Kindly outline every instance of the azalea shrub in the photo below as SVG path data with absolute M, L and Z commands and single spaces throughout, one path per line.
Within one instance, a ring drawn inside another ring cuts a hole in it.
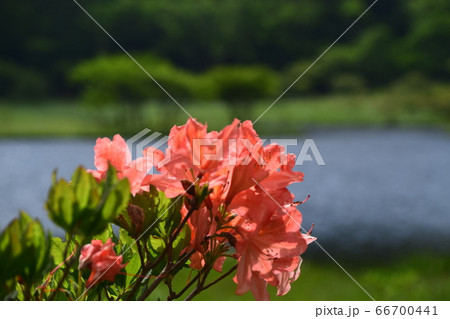
M 224 279 L 234 280 L 238 296 L 251 290 L 256 300 L 269 300 L 267 285 L 276 286 L 278 296 L 288 293 L 292 284 L 300 275 L 301 256 L 315 238 L 301 229 L 302 217 L 298 207 L 302 202 L 295 201 L 287 186 L 303 180 L 303 173 L 294 170 L 295 158 L 294 154 L 286 154 L 283 146 L 274 144 L 264 146 L 250 122 L 234 121 L 219 132 L 208 132 L 207 127 L 190 118 L 185 125 L 172 127 L 165 152 L 152 147 L 145 148 L 141 157 L 133 160 L 125 140 L 119 135 L 110 138 L 99 138 L 94 148 L 96 170 L 77 168 L 69 182 L 54 175 L 46 204 L 50 219 L 65 231 L 65 238 L 53 237 L 44 230 L 40 222 L 22 213 L 0 234 L 0 297 L 5 300 L 156 300 L 155 294 L 164 285 L 167 292 L 167 300 L 191 300 L 200 293 Z M 190 275 L 180 283 L 180 275 L 187 270 Z

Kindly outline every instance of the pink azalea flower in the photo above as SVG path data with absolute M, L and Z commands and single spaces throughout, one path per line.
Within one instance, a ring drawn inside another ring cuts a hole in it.
M 196 182 L 202 185 L 207 183 L 212 192 L 200 208 L 193 212 L 188 222 L 191 232 L 191 245 L 196 251 L 191 258 L 191 268 L 200 269 L 205 265 L 204 255 L 209 253 L 209 246 L 204 244 L 206 238 L 211 238 L 217 233 L 223 209 L 237 217 L 218 232 L 236 237 L 235 249 L 238 262 L 237 272 L 234 279 L 237 284 L 237 293 L 242 294 L 251 290 L 257 300 L 267 300 L 269 296 L 266 289 L 268 284 L 277 287 L 277 293 L 284 296 L 290 289 L 291 283 L 297 279 L 300 273 L 301 255 L 315 238 L 300 233 L 301 215 L 293 203 L 294 197 L 286 187 L 290 184 L 303 181 L 303 173 L 294 171 L 295 159 L 294 154 L 284 154 L 284 148 L 276 144 L 264 146 L 249 120 L 241 123 L 237 120 L 219 132 L 207 132 L 207 127 L 189 119 L 185 125 L 172 127 L 165 155 L 158 153 L 155 157 L 160 174 L 146 176 L 142 185 L 154 185 L 169 197 L 174 197 L 187 192 L 180 181 Z M 215 262 L 214 269 L 221 271 L 225 257 L 220 257 Z M 219 236 L 217 240 L 222 244 L 228 236 Z M 181 213 L 185 217 L 188 210 L 183 206 Z M 223 154 L 219 160 L 210 154 Z M 202 146 L 196 144 L 198 140 L 202 141 Z
M 174 197 L 186 192 L 180 181 L 185 179 L 192 182 L 199 180 L 200 184 L 207 182 L 212 187 L 225 183 L 226 176 L 217 173 L 222 167 L 226 166 L 229 161 L 234 155 L 229 153 L 234 149 L 229 144 L 231 140 L 238 138 L 238 127 L 239 121 L 236 120 L 219 132 L 213 131 L 207 133 L 207 126 L 198 123 L 190 118 L 184 126 L 174 126 L 170 131 L 168 143 L 164 158 L 158 163 L 157 167 L 161 174 L 157 175 L 148 175 L 143 183 L 146 185 L 151 184 L 165 192 L 168 197 Z M 220 158 L 214 157 L 215 154 L 221 154 Z
M 227 186 L 225 202 L 230 203 L 234 196 L 244 190 L 248 189 L 259 183 L 265 190 L 274 190 L 284 188 L 293 183 L 303 181 L 304 174 L 293 170 L 295 163 L 295 155 L 284 153 L 284 147 L 276 144 L 271 144 L 266 146 L 262 146 L 262 140 L 259 138 L 250 121 L 246 121 L 239 126 L 239 137 L 237 141 L 236 164 L 229 167 L 229 177 Z
M 291 282 L 295 281 L 298 277 L 300 261 L 299 256 L 305 251 L 310 240 L 306 238 L 300 233 L 301 213 L 293 206 L 285 206 L 284 210 L 271 208 L 260 210 L 265 206 L 272 206 L 273 200 L 267 196 L 259 195 L 260 200 L 258 204 L 250 207 L 244 213 L 242 218 L 238 218 L 236 226 L 238 235 L 237 236 L 236 251 L 239 258 L 239 262 L 236 276 L 234 280 L 238 284 L 236 294 L 242 294 L 251 290 L 257 300 L 267 300 L 269 296 L 266 291 L 266 285 L 270 284 L 278 287 L 278 294 L 282 295 L 289 291 Z M 242 210 L 238 210 L 241 215 Z
M 131 192 L 134 196 L 137 192 L 148 190 L 148 186 L 143 186 L 142 182 L 153 164 L 153 153 L 157 157 L 160 151 L 153 148 L 146 149 L 144 152 L 145 157 L 142 157 L 132 161 L 131 157 L 131 153 L 125 141 L 121 136 L 117 134 L 114 137 L 112 141 L 108 138 L 98 138 L 94 147 L 95 155 L 95 161 L 94 163 L 97 170 L 88 170 L 92 175 L 99 180 L 105 178 L 108 168 L 108 162 L 115 168 L 120 179 L 127 178 L 130 184 Z
M 86 283 L 86 287 L 90 287 L 102 281 L 107 280 L 114 282 L 115 277 L 126 265 L 122 263 L 122 256 L 117 256 L 113 248 L 115 244 L 109 239 L 103 244 L 101 240 L 92 240 L 90 244 L 83 246 L 81 252 L 79 262 L 79 269 L 87 268 L 91 270 L 91 274 Z

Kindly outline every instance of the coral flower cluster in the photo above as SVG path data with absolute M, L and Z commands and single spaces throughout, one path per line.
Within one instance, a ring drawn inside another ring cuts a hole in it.
M 196 251 L 191 257 L 191 267 L 198 269 L 209 265 L 219 272 L 226 258 L 236 258 L 238 263 L 234 280 L 237 285 L 236 294 L 243 294 L 250 290 L 257 300 L 269 300 L 267 285 L 276 286 L 278 295 L 285 295 L 300 273 L 301 255 L 315 238 L 301 232 L 302 216 L 291 192 L 287 188 L 289 184 L 303 181 L 303 173 L 294 170 L 295 158 L 294 154 L 286 154 L 283 146 L 277 144 L 263 145 L 263 141 L 259 138 L 250 121 L 241 122 L 236 120 L 219 132 L 207 132 L 207 126 L 190 119 L 182 126 L 174 126 L 171 130 L 165 152 L 151 147 L 144 150 L 142 157 L 132 162 L 129 149 L 122 137 L 116 135 L 112 141 L 106 138 L 98 139 L 95 148 L 95 163 L 97 170 L 90 172 L 97 178 L 103 178 L 110 162 L 116 169 L 120 177 L 128 177 L 133 195 L 145 191 L 152 185 L 165 193 L 167 197 L 190 196 L 189 185 L 207 186 L 209 190 L 208 197 L 196 208 L 185 201 L 181 213 L 189 218 L 187 222 L 191 230 L 190 248 Z M 84 247 L 80 267 L 92 267 L 91 284 L 100 268 L 112 258 L 110 241 L 103 246 L 93 242 Z M 117 273 L 121 260 L 118 266 L 108 272 L 106 278 Z M 146 174 L 152 165 L 158 170 L 155 174 Z
M 126 265 L 122 264 L 122 256 L 117 256 L 114 250 L 114 244 L 110 238 L 104 243 L 100 240 L 92 240 L 90 244 L 83 246 L 81 252 L 79 260 L 79 269 L 90 269 L 91 273 L 86 283 L 86 287 L 88 288 L 102 281 L 107 280 L 114 282 L 115 277 Z

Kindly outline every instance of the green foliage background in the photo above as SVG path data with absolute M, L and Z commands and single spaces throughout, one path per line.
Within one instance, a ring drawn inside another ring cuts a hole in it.
M 329 1 L 325 0 L 280 1 L 192 0 L 151 1 L 143 0 L 81 0 L 79 1 L 122 46 L 131 52 L 144 52 L 163 57 L 179 68 L 200 74 L 217 65 L 236 65 L 261 64 L 283 73 L 299 65 L 305 65 L 316 57 L 370 5 L 372 1 L 358 0 Z M 379 1 L 356 26 L 341 39 L 332 53 L 314 72 L 311 85 L 302 88 L 312 92 L 322 92 L 329 89 L 335 77 L 349 74 L 368 86 L 383 86 L 411 72 L 418 72 L 432 79 L 448 80 L 450 72 L 450 4 L 444 0 L 413 0 L 409 1 Z M 71 84 L 69 75 L 75 65 L 100 55 L 123 53 L 72 1 L 24 1 L 5 1 L 0 4 L 0 12 L 4 13 L 0 26 L 4 30 L 0 58 L 0 96 L 20 98 L 65 97 L 78 95 L 80 88 Z M 170 67 L 148 62 L 145 58 L 141 62 L 157 74 L 171 72 Z M 114 71 L 122 67 L 121 63 L 111 66 L 110 72 L 104 76 L 114 77 Z

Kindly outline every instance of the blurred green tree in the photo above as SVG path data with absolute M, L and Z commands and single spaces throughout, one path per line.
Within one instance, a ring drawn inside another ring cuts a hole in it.
M 202 72 L 216 65 L 264 64 L 278 71 L 294 64 L 312 61 L 353 22 L 371 2 L 364 0 L 345 0 L 341 1 L 313 0 L 294 1 L 290 0 L 224 0 L 174 0 L 170 1 L 140 0 L 78 0 L 80 4 L 124 47 L 131 52 L 150 52 L 166 58 L 181 68 L 197 72 Z M 72 2 L 54 0 L 40 1 L 29 0 L 15 1 L 0 1 L 0 10 L 3 14 L 0 23 L 3 44 L 0 48 L 0 61 L 9 65 L 0 69 L 1 77 L 9 82 L 7 87 L 24 88 L 32 96 L 46 95 L 64 97 L 73 97 L 80 92 L 66 80 L 74 65 L 101 55 L 122 54 L 119 48 Z M 333 87 L 331 78 L 340 77 L 339 73 L 352 74 L 361 78 L 370 86 L 378 86 L 417 70 L 426 76 L 445 81 L 450 80 L 449 42 L 450 4 L 445 0 L 379 1 L 336 45 L 314 69 L 330 59 L 344 60 L 330 56 L 332 52 L 343 50 L 361 59 L 352 63 L 352 70 L 340 70 L 316 80 L 316 75 L 308 74 L 314 81 L 310 85 L 312 91 L 320 92 Z M 35 81 L 39 77 L 39 83 L 48 83 L 46 90 L 40 90 L 39 85 L 31 87 L 20 83 Z M 27 75 L 25 80 L 18 75 L 10 76 L 11 67 Z M 0 89 L 0 95 L 6 98 L 10 89 Z M 327 66 L 322 69 L 336 68 Z
M 254 66 L 233 65 L 229 66 L 216 66 L 202 76 L 210 83 L 213 94 L 209 95 L 225 102 L 230 111 L 232 118 L 236 117 L 242 120 L 249 119 L 252 115 L 251 113 L 255 100 L 272 97 L 279 92 L 280 79 L 277 73 L 264 66 Z
M 117 122 L 124 124 L 126 129 L 129 125 L 138 126 L 142 124 L 142 107 L 144 102 L 151 100 L 165 103 L 166 116 L 170 116 L 170 109 L 171 103 L 166 103 L 170 97 L 139 68 L 127 55 L 122 55 L 101 56 L 81 63 L 74 67 L 70 75 L 71 80 L 81 87 L 83 100 L 90 105 L 111 107 L 118 106 L 123 111 L 118 113 Z M 191 98 L 196 85 L 194 76 L 173 66 L 170 62 L 152 55 L 144 54 L 139 54 L 134 57 L 152 76 L 158 83 L 172 95 L 182 99 Z
M 404 41 L 403 50 L 398 56 L 398 63 L 405 67 L 408 72 L 419 72 L 435 78 L 448 79 L 450 74 L 450 2 L 445 0 L 437 0 L 433 1 L 421 0 L 416 0 L 404 2 L 405 10 L 409 14 L 410 31 Z

